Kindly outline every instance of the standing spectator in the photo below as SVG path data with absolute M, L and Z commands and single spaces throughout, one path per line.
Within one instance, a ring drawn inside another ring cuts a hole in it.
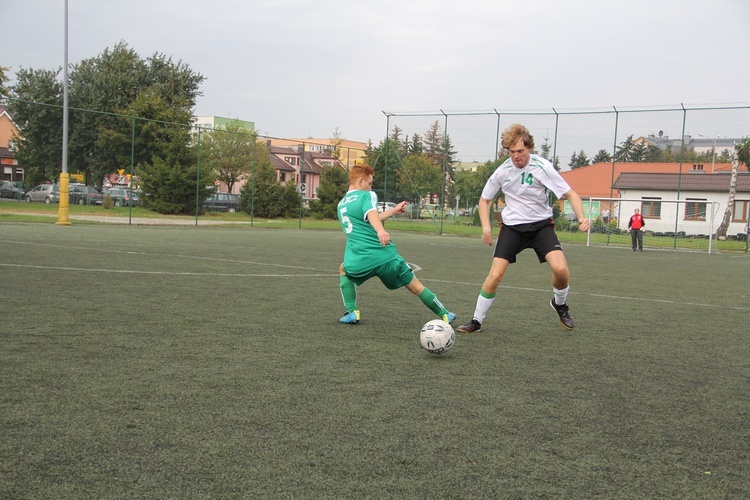
M 643 229 L 645 226 L 645 221 L 638 208 L 636 208 L 628 223 L 628 227 L 631 233 L 632 249 L 634 251 L 638 250 L 642 252 L 643 250 Z

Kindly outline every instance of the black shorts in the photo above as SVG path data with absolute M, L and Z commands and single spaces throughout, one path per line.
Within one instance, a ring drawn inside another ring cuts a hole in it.
M 522 251 L 528 248 L 533 248 L 536 253 L 540 263 L 546 262 L 546 255 L 550 252 L 556 250 L 562 251 L 562 247 L 554 229 L 553 220 L 548 220 L 537 223 L 514 226 L 503 225 L 499 235 L 497 239 L 493 256 L 504 259 L 511 263 L 516 262 L 516 256 Z

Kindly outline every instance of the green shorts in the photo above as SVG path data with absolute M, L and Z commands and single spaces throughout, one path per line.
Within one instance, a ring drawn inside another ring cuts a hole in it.
M 397 258 L 385 263 L 370 270 L 365 274 L 354 276 L 345 271 L 347 276 L 353 282 L 358 286 L 365 282 L 376 275 L 387 288 L 393 290 L 406 286 L 413 280 L 414 276 L 413 271 L 402 257 L 398 256 Z

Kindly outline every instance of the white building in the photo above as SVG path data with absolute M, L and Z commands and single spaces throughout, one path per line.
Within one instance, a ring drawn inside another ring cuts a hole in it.
M 635 208 L 639 208 L 646 221 L 646 230 L 668 233 L 676 230 L 691 235 L 699 234 L 707 236 L 712 204 L 714 208 L 713 219 L 713 232 L 717 230 L 723 219 L 729 198 L 731 172 L 722 172 L 713 174 L 701 173 L 688 173 L 682 174 L 664 173 L 622 172 L 612 186 L 618 190 L 622 200 L 639 200 L 619 202 L 617 209 L 619 213 L 618 228 L 626 231 L 629 218 Z M 727 237 L 736 237 L 740 234 L 746 234 L 750 205 L 750 174 L 746 172 L 738 172 L 736 190 L 732 215 L 727 232 Z M 664 203 L 666 200 L 679 200 L 690 202 L 686 204 Z

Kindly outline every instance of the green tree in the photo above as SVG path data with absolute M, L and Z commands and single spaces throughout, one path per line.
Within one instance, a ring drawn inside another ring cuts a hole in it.
M 457 152 L 453 148 L 450 137 L 444 133 L 438 120 L 435 120 L 424 134 L 424 154 L 433 161 L 434 164 L 444 171 L 446 188 L 446 198 L 444 202 L 452 205 L 453 193 L 453 189 L 452 185 L 455 180 L 455 174 L 453 166 Z M 436 196 L 440 199 L 440 192 L 442 187 L 436 192 L 429 193 L 432 202 Z
M 145 205 L 160 213 L 173 214 L 189 214 L 200 208 L 201 202 L 210 196 L 215 177 L 209 168 L 200 169 L 196 147 L 192 145 L 189 126 L 190 116 L 186 110 L 175 110 L 160 94 L 156 88 L 152 87 L 147 91 L 141 92 L 126 111 L 130 114 L 147 118 L 149 120 L 136 120 L 137 136 L 143 139 L 144 143 L 149 145 L 149 149 L 139 148 L 136 156 L 139 160 L 134 173 L 140 177 Z M 120 143 L 116 132 L 111 131 L 114 135 L 112 142 Z M 177 121 L 165 123 L 167 117 Z
M 647 161 L 647 145 L 643 142 L 638 142 L 633 145 L 628 158 L 628 161 L 633 162 L 643 162 Z
M 342 148 L 343 138 L 339 129 L 339 127 L 335 127 L 334 132 L 329 142 L 332 154 L 334 155 L 337 160 L 341 161 L 342 153 Z
M 291 180 L 284 185 L 278 184 L 276 169 L 272 164 L 267 149 L 260 143 L 256 143 L 255 164 L 249 182 L 245 183 L 241 189 L 241 210 L 262 218 L 287 217 L 295 217 L 299 215 L 300 195 L 296 190 L 298 186 Z
M 16 82 L 11 89 L 11 98 L 8 108 L 23 136 L 13 138 L 17 145 L 16 158 L 25 169 L 27 182 L 34 184 L 46 181 L 56 181 L 61 171 L 62 157 L 61 153 L 62 137 L 62 85 L 58 78 L 59 70 L 44 70 L 22 69 L 16 73 Z
M 125 115 L 189 125 L 204 77 L 192 71 L 184 62 L 174 62 L 164 54 L 156 53 L 146 59 L 142 58 L 123 41 L 111 49 L 107 48 L 99 55 L 74 65 L 70 74 L 70 107 L 98 111 L 97 113 L 78 111 L 71 113 L 70 156 L 71 164 L 99 184 L 105 175 L 120 169 L 128 169 L 131 163 L 131 139 L 133 123 L 131 118 L 114 115 Z M 164 158 L 164 145 L 148 143 L 149 137 L 142 136 L 143 120 L 137 120 L 135 165 L 150 161 L 155 156 Z M 155 134 L 149 138 L 163 138 L 163 134 Z M 190 138 L 185 133 L 174 137 Z
M 600 149 L 594 157 L 592 161 L 593 164 L 602 163 L 608 163 L 612 161 L 612 156 L 604 149 Z
M 347 171 L 336 165 L 324 169 L 320 179 L 320 183 L 317 190 L 317 199 L 310 201 L 310 212 L 313 217 L 323 219 L 336 219 L 338 203 L 346 193 L 348 186 Z
M 456 173 L 455 193 L 461 197 L 461 204 L 469 207 L 473 207 L 477 205 L 483 189 L 488 179 L 497 168 L 501 164 L 507 159 L 507 154 L 495 161 L 488 161 L 478 167 L 476 171 L 460 171 Z M 502 198 L 502 190 L 500 195 Z
M 652 144 L 648 144 L 644 153 L 644 162 L 654 162 L 667 161 L 661 149 L 657 146 Z
M 550 161 L 552 161 L 552 146 L 549 141 L 549 138 L 545 137 L 544 138 L 544 142 L 541 146 L 540 148 L 541 152 L 540 155 L 544 158 Z
M 410 142 L 409 147 L 407 153 L 412 154 L 421 155 L 424 151 L 424 145 L 421 137 L 418 133 L 414 133 Z
M 237 183 L 247 178 L 251 172 L 254 148 L 258 134 L 250 132 L 239 120 L 233 120 L 225 126 L 213 131 L 209 131 L 202 134 L 202 145 L 201 154 L 206 164 L 214 173 L 216 178 L 226 184 L 231 192 Z
M 420 195 L 423 196 L 428 193 L 432 193 L 439 192 L 441 185 L 441 171 L 439 167 L 433 163 L 433 160 L 425 155 L 412 155 L 404 159 L 404 168 L 398 172 L 400 179 L 401 185 L 408 185 L 412 186 L 413 195 L 407 199 L 412 202 L 418 203 Z
M 302 205 L 303 197 L 298 191 L 298 186 L 294 180 L 291 179 L 281 186 L 281 196 L 279 202 L 279 208 L 280 212 L 278 216 L 285 218 L 292 218 L 299 217 Z
M 630 162 L 632 157 L 633 148 L 635 147 L 635 142 L 632 134 L 616 149 L 615 156 L 615 160 L 618 162 Z
M 396 174 L 402 167 L 402 159 L 398 152 L 397 145 L 393 138 L 388 138 L 381 141 L 379 145 L 368 149 L 365 159 L 366 163 L 374 169 L 373 190 L 378 194 L 380 201 L 394 201 L 400 198 L 407 197 L 407 199 L 413 199 L 414 195 L 414 190 L 409 186 L 400 184 L 400 177 Z
M 9 80 L 6 74 L 6 72 L 10 71 L 10 68 L 0 66 L 0 97 L 7 97 L 10 95 L 10 91 L 5 85 Z
M 241 190 L 241 204 L 242 210 L 257 216 L 267 218 L 280 216 L 280 212 L 277 207 L 277 203 L 281 196 L 281 192 L 282 188 L 277 181 L 277 175 L 275 169 L 270 162 L 260 161 L 253 170 L 251 181 L 244 184 Z
M 568 165 L 573 169 L 574 169 L 589 165 L 590 163 L 586 153 L 582 150 L 577 154 L 574 152 L 571 157 L 571 159 Z

